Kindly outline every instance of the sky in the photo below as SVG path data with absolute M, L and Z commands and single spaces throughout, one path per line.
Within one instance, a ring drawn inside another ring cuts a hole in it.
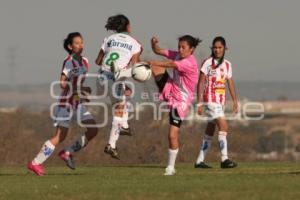
M 103 39 L 111 33 L 106 31 L 104 27 L 108 17 L 115 14 L 123 13 L 130 19 L 133 30 L 133 35 L 144 45 L 143 59 L 156 58 L 150 48 L 150 38 L 155 35 L 159 37 L 163 48 L 177 49 L 177 38 L 184 34 L 189 34 L 204 40 L 197 50 L 196 55 L 200 65 L 204 58 L 210 55 L 210 46 L 214 37 L 221 35 L 226 38 L 228 46 L 226 57 L 232 62 L 235 81 L 265 81 L 288 82 L 299 81 L 300 69 L 300 28 L 299 24 L 300 14 L 300 1 L 296 0 L 213 0 L 187 0 L 183 1 L 175 0 L 90 0 L 23 0 L 0 0 L 0 22 L 1 26 L 0 49 L 0 84 L 4 85 L 11 84 L 32 84 L 49 83 L 59 78 L 62 62 L 67 55 L 62 46 L 63 40 L 69 32 L 78 31 L 82 33 L 85 43 L 84 55 L 89 58 L 91 65 L 91 72 L 97 72 L 97 67 L 94 62 Z

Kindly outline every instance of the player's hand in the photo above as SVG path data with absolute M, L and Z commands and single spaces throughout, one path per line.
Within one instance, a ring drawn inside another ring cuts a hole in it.
M 198 115 L 202 115 L 203 111 L 203 109 L 202 105 L 198 105 L 197 107 L 199 107 L 197 109 Z
M 159 43 L 159 39 L 158 38 L 154 36 L 153 38 L 152 36 L 151 42 L 152 46 L 153 46 Z
M 233 105 L 233 111 L 236 115 L 239 111 L 239 109 L 238 102 L 234 102 Z

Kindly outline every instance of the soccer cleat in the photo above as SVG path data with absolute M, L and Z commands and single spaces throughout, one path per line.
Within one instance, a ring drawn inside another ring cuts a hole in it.
M 196 168 L 200 168 L 205 169 L 212 168 L 212 167 L 208 165 L 203 162 L 198 163 L 200 164 L 195 163 L 194 166 Z
M 170 166 L 169 165 L 166 169 L 165 167 L 165 171 L 164 175 L 167 176 L 175 175 L 176 171 L 174 167 Z
M 117 151 L 117 148 L 112 148 L 110 144 L 107 144 L 104 150 L 105 153 L 111 155 L 111 157 L 119 160 L 120 159 Z
M 64 161 L 67 166 L 68 167 L 73 170 L 75 170 L 75 165 L 73 159 L 73 157 L 70 153 L 65 151 L 66 150 L 62 150 L 62 152 L 61 150 L 59 154 L 58 154 L 60 158 Z
M 27 168 L 33 172 L 37 175 L 39 176 L 43 176 L 45 175 L 44 170 L 44 168 L 42 164 L 36 165 L 31 162 L 29 164 L 28 162 Z
M 128 128 L 121 127 L 120 130 L 119 135 L 133 136 L 131 135 L 133 135 L 131 130 L 129 126 Z
M 221 162 L 221 168 L 233 168 L 237 167 L 237 163 L 234 162 L 229 159 L 224 160 L 226 161 Z

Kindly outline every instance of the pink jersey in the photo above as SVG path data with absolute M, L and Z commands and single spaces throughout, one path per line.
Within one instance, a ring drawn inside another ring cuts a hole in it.
M 225 104 L 226 96 L 225 98 L 226 90 L 226 81 L 232 77 L 232 70 L 231 63 L 225 59 L 224 60 L 222 64 L 218 67 L 216 67 L 218 63 L 219 62 L 211 57 L 204 61 L 202 66 L 201 68 L 201 72 L 202 72 L 206 75 L 205 86 L 203 97 L 204 104 L 205 103 L 217 103 L 223 105 Z
M 174 60 L 177 67 L 173 71 L 173 78 L 169 78 L 165 85 L 163 90 L 160 95 L 160 99 L 167 101 L 172 108 L 176 108 L 180 118 L 183 119 L 189 110 L 189 106 L 191 105 L 194 98 L 194 95 L 198 79 L 199 72 L 198 71 L 198 64 L 196 58 L 192 55 L 184 59 L 180 59 L 180 56 L 178 52 L 169 50 L 165 50 L 165 56 L 169 59 Z
M 72 88 L 76 88 L 77 86 L 77 82 L 80 75 L 84 75 L 87 73 L 89 66 L 88 59 L 84 57 L 82 57 L 82 63 L 80 63 L 70 55 L 64 61 L 61 73 L 65 75 L 68 79 L 68 81 L 72 84 Z M 61 94 L 60 101 L 61 104 L 60 107 L 67 107 L 69 106 L 64 104 L 69 103 L 73 108 L 77 108 L 77 107 L 80 102 L 78 96 L 71 95 L 71 91 L 67 90 L 63 90 Z M 84 79 L 83 77 L 82 82 L 83 84 Z

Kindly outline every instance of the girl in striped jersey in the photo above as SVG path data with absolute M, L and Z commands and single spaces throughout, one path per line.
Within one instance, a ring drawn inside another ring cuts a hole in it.
M 64 141 L 67 135 L 72 119 L 77 118 L 77 121 L 85 125 L 89 125 L 86 132 L 82 135 L 70 146 L 66 148 L 59 153 L 60 158 L 65 161 L 68 167 L 72 169 L 76 169 L 72 158 L 73 153 L 78 151 L 85 147 L 90 140 L 96 136 L 98 130 L 92 126 L 95 122 L 92 115 L 82 103 L 89 100 L 83 98 L 91 92 L 91 88 L 83 86 L 84 76 L 87 73 L 89 65 L 87 58 L 81 56 L 83 49 L 83 39 L 80 33 L 76 32 L 69 34 L 67 38 L 64 41 L 64 48 L 70 54 L 64 61 L 60 78 L 60 85 L 62 89 L 62 94 L 55 112 L 55 121 L 56 131 L 53 137 L 45 142 L 37 156 L 28 164 L 27 168 L 40 176 L 44 175 L 44 169 L 42 165 L 44 161 L 49 158 L 58 144 Z M 80 77 L 82 78 L 80 83 L 78 84 Z M 80 88 L 76 87 L 80 84 Z M 80 91 L 81 95 L 78 95 Z
M 217 125 L 218 129 L 218 137 L 219 145 L 221 153 L 221 168 L 233 168 L 238 165 L 232 161 L 228 158 L 227 147 L 227 141 L 228 125 L 225 119 L 224 112 L 226 83 L 227 83 L 233 102 L 233 109 L 236 114 L 238 111 L 238 103 L 234 83 L 232 76 L 232 70 L 231 63 L 225 59 L 226 42 L 223 37 L 217 37 L 213 40 L 212 47 L 212 52 L 211 57 L 205 60 L 202 66 L 198 84 L 198 104 L 204 104 L 205 110 L 209 120 L 206 129 L 199 155 L 195 164 L 195 168 L 212 168 L 204 163 L 205 156 L 209 150 L 211 145 L 211 141 L 215 131 Z M 202 115 L 202 108 L 200 105 L 198 108 L 198 114 Z

